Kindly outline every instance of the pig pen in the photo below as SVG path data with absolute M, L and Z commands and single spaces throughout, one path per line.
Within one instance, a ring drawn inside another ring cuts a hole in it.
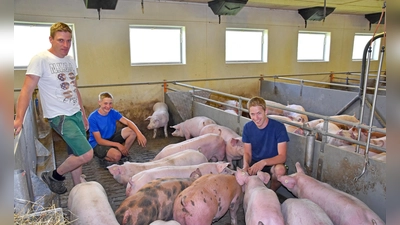
M 365 157 L 358 153 L 347 151 L 332 145 L 328 145 L 323 142 L 315 140 L 314 136 L 302 136 L 297 134 L 289 133 L 290 142 L 288 144 L 288 150 L 286 163 L 289 167 L 288 174 L 295 173 L 295 163 L 299 161 L 307 174 L 338 189 L 357 197 L 367 205 L 386 222 L 386 162 L 370 158 L 368 164 L 364 169 Z M 267 81 L 260 81 L 260 95 L 266 99 L 286 104 L 286 103 L 303 105 L 307 112 L 311 112 L 322 115 L 334 115 L 340 110 L 343 114 L 358 115 L 360 104 L 349 104 L 357 93 L 330 89 Z M 242 116 L 237 116 L 206 104 L 209 100 L 205 97 L 207 89 L 197 88 L 201 91 L 179 92 L 170 92 L 166 94 L 165 101 L 176 124 L 184 120 L 196 116 L 206 116 L 214 120 L 219 124 L 228 127 L 241 135 L 243 127 L 250 119 Z M 379 95 L 376 101 L 376 111 L 380 118 L 373 120 L 373 126 L 380 127 L 385 127 L 386 103 L 386 97 Z M 277 193 L 287 198 L 295 197 L 283 186 L 278 189 Z M 370 109 L 365 105 L 363 121 L 369 123 Z M 247 98 L 237 96 L 239 101 Z M 373 98 L 369 94 L 368 99 Z M 228 94 L 226 96 L 233 97 Z

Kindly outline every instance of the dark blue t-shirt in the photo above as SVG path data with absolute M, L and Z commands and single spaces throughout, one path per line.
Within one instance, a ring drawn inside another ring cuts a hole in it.
M 89 132 L 90 134 L 89 138 L 89 142 L 93 149 L 97 144 L 97 143 L 93 135 L 93 132 L 100 132 L 102 138 L 104 139 L 108 139 L 112 137 L 112 136 L 116 131 L 116 122 L 120 120 L 122 118 L 122 114 L 116 110 L 115 109 L 111 109 L 109 113 L 105 116 L 102 115 L 96 110 L 90 114 L 88 118 L 89 126 Z
M 250 143 L 252 147 L 252 161 L 258 162 L 258 161 L 278 155 L 278 151 L 277 144 L 283 142 L 288 142 L 289 138 L 285 127 L 282 123 L 272 119 L 269 119 L 267 126 L 265 128 L 261 129 L 258 128 L 253 121 L 246 123 L 243 130 L 242 139 L 243 143 Z

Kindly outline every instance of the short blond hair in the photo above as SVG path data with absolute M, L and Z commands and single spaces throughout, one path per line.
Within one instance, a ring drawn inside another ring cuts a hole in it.
M 252 97 L 248 102 L 247 105 L 247 109 L 250 110 L 250 107 L 259 106 L 261 106 L 264 111 L 266 111 L 266 104 L 265 100 L 261 97 L 257 96 Z
M 103 100 L 105 98 L 109 98 L 113 99 L 113 96 L 108 92 L 101 92 L 99 95 L 99 101 Z
M 50 31 L 50 35 L 53 39 L 55 36 L 56 32 L 68 32 L 72 34 L 72 30 L 67 24 L 60 22 L 56 22 L 58 23 L 55 23 L 51 26 Z

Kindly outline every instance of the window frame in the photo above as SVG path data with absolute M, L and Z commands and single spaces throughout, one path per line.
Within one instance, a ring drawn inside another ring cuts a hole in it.
M 227 32 L 230 31 L 252 32 L 257 32 L 257 33 L 261 32 L 261 53 L 260 60 L 227 60 L 227 48 L 228 50 L 226 35 L 225 37 L 225 62 L 226 64 L 245 63 L 267 63 L 268 61 L 268 30 L 266 29 L 260 29 L 240 28 L 226 28 L 225 33 L 227 36 Z
M 72 32 L 72 40 L 70 49 L 68 55 L 71 55 L 73 57 L 78 69 L 78 60 L 76 43 L 75 38 L 76 40 L 75 29 L 75 25 L 72 23 L 65 23 L 71 28 Z M 17 26 L 42 27 L 47 27 L 48 29 L 48 37 L 50 37 L 50 28 L 55 22 L 54 23 L 42 22 L 36 22 L 18 21 L 14 21 L 14 29 L 17 24 Z M 30 62 L 28 62 L 26 66 L 25 65 L 21 66 L 15 66 L 15 63 L 14 66 L 14 70 L 26 70 L 29 65 Z M 32 59 L 32 57 L 41 52 L 37 51 L 32 54 L 29 61 Z M 18 44 L 14 38 L 14 46 L 17 46 Z M 42 41 L 48 41 L 50 47 L 51 45 L 48 38 Z M 16 51 L 14 49 L 14 58 L 18 56 L 16 56 Z M 46 49 L 41 50 L 45 52 Z
M 374 40 L 372 44 L 373 44 L 371 55 L 371 61 L 378 61 L 379 59 L 380 52 L 381 48 L 381 43 L 380 39 L 375 39 L 377 40 Z M 361 58 L 353 58 L 354 54 L 354 47 L 356 36 L 368 36 L 370 37 L 369 40 L 373 38 L 373 33 L 355 33 L 354 35 L 353 42 L 352 55 L 351 57 L 352 61 L 360 61 L 362 60 L 362 56 L 361 54 Z M 365 47 L 367 43 L 363 43 L 362 47 L 361 45 L 363 51 L 362 54 L 364 51 Z M 379 45 L 378 43 L 379 41 Z
M 186 49 L 185 26 L 176 26 L 156 25 L 129 25 L 129 41 L 130 61 L 130 65 L 133 66 L 145 66 L 152 65 L 150 66 L 159 65 L 182 65 L 186 64 Z M 178 62 L 132 62 L 132 44 L 131 36 L 132 28 L 149 29 L 157 29 L 161 30 L 170 29 L 178 30 L 180 31 L 179 36 L 179 44 L 180 42 L 179 50 L 180 58 Z
M 298 32 L 297 51 L 297 62 L 329 62 L 330 58 L 330 50 L 331 36 L 331 32 L 317 31 L 307 31 L 301 30 Z M 299 44 L 301 34 L 314 34 L 319 35 L 323 34 L 324 36 L 323 46 L 322 55 L 322 59 L 299 59 L 299 50 L 300 42 Z

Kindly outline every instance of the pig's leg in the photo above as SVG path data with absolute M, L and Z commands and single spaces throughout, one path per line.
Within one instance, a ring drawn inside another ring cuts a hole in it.
M 168 137 L 167 129 L 167 125 L 165 126 L 164 127 L 164 131 L 165 137 Z
M 239 209 L 240 197 L 239 195 L 235 200 L 231 202 L 229 210 L 231 219 L 231 225 L 237 225 L 237 210 Z
M 157 128 L 153 129 L 153 138 L 156 138 L 157 130 Z

